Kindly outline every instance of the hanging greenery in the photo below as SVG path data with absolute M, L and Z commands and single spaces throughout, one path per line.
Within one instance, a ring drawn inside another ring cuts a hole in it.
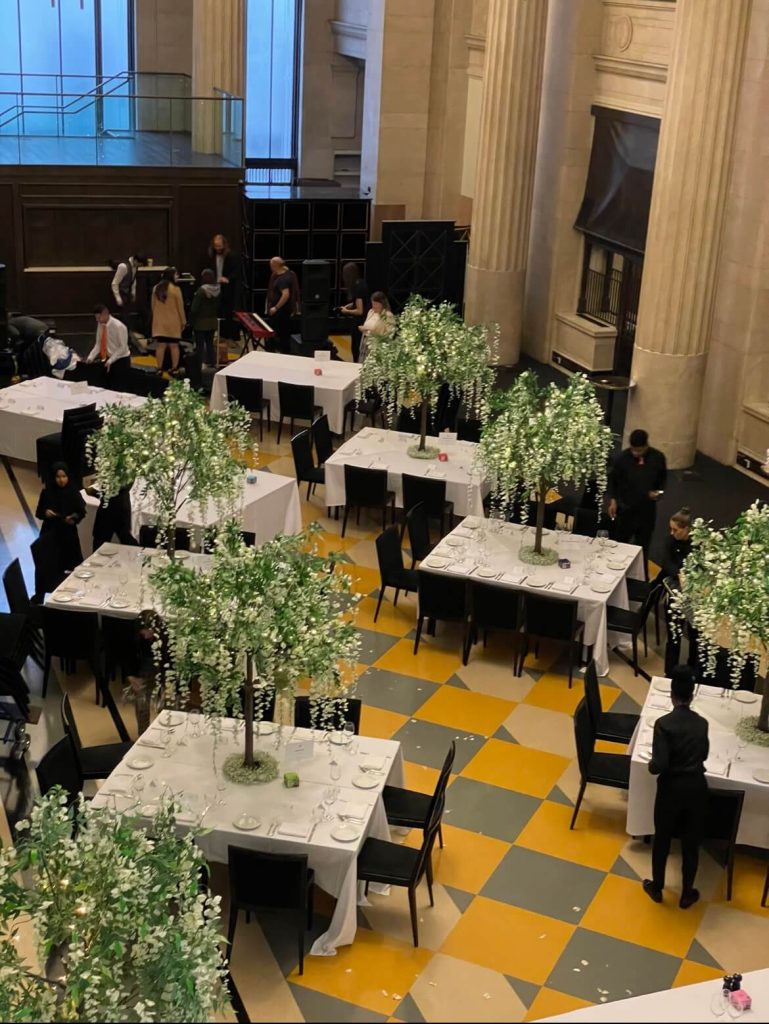
M 691 532 L 692 547 L 680 575 L 681 589 L 673 592 L 671 605 L 679 630 L 687 617 L 698 633 L 698 650 L 706 671 L 713 674 L 719 651 L 725 648 L 732 673 L 733 685 L 737 686 L 745 666 L 752 660 L 758 671 L 765 675 L 769 656 L 769 505 L 757 501 L 740 515 L 732 527 L 719 530 L 701 519 L 696 519 Z M 769 687 L 765 686 L 764 697 L 757 726 L 763 732 L 769 732 Z
M 200 503 L 203 508 L 210 499 L 216 503 L 219 520 L 232 516 L 241 494 L 246 449 L 256 446 L 249 433 L 250 419 L 245 410 L 235 403 L 220 411 L 209 411 L 203 398 L 190 388 L 188 381 L 175 381 L 170 383 L 162 399 L 149 399 L 140 407 L 109 405 L 103 411 L 103 427 L 89 439 L 89 453 L 94 463 L 98 486 L 105 502 L 122 488 L 137 482 L 157 516 L 158 544 L 166 546 L 169 554 L 173 556 L 177 516 L 184 501 Z
M 319 529 L 316 525 L 297 535 L 280 536 L 256 548 L 244 545 L 237 524 L 229 523 L 219 532 L 209 571 L 199 572 L 178 562 L 159 567 L 150 578 L 160 602 L 168 640 L 170 677 L 184 695 L 193 681 L 199 682 L 203 711 L 209 715 L 245 717 L 245 767 L 254 767 L 253 734 L 254 701 L 263 706 L 280 689 L 292 691 L 299 680 L 309 678 L 313 706 L 331 709 L 327 699 L 344 697 L 347 691 L 342 668 L 356 662 L 361 638 L 349 614 L 350 576 L 333 570 L 333 560 L 317 554 L 314 538 Z
M 4 1021 L 147 1021 L 210 1021 L 226 1007 L 226 967 L 220 951 L 220 897 L 199 890 L 199 876 L 206 863 L 191 829 L 183 837 L 176 834 L 174 805 L 160 807 L 149 829 L 139 828 L 137 822 L 104 807 L 96 809 L 82 798 L 73 811 L 67 811 L 65 793 L 57 786 L 34 807 L 29 820 L 18 824 L 16 845 L 0 851 L 0 1018 Z M 20 929 L 32 925 L 37 944 L 38 964 L 22 958 L 19 948 Z
M 584 375 L 573 375 L 564 389 L 555 385 L 540 386 L 534 373 L 526 371 L 517 378 L 509 390 L 494 394 L 495 407 L 481 437 L 477 455 L 478 466 L 490 481 L 493 505 L 503 513 L 516 501 L 523 500 L 523 515 L 527 516 L 529 495 L 534 493 L 537 504 L 536 534 L 533 547 L 521 547 L 521 559 L 543 565 L 557 560 L 557 552 L 541 548 L 546 496 L 549 489 L 560 483 L 580 483 L 595 476 L 599 505 L 606 486 L 608 461 L 612 445 L 612 432 L 603 422 L 603 413 L 595 395 L 594 387 Z
M 440 391 L 445 386 L 471 410 L 475 418 L 485 420 L 494 379 L 492 364 L 496 361 L 498 328 L 485 325 L 467 325 L 448 302 L 434 305 L 420 295 L 413 295 L 396 321 L 393 334 L 386 336 L 369 335 L 368 352 L 362 368 L 360 386 L 362 392 L 374 387 L 380 393 L 389 422 L 396 421 L 402 407 L 420 406 L 420 440 L 417 451 L 429 457 L 439 450 L 427 450 L 426 439 L 429 409 L 436 405 Z

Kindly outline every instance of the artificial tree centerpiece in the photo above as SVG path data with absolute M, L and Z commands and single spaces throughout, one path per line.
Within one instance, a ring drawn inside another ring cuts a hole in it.
M 157 521 L 159 545 L 164 545 L 170 557 L 174 558 L 176 523 L 181 507 L 188 502 L 202 509 L 210 500 L 216 504 L 218 520 L 231 516 L 241 495 L 246 449 L 255 445 L 249 434 L 250 419 L 246 411 L 234 402 L 219 411 L 209 410 L 203 398 L 190 388 L 187 380 L 170 383 L 161 399 L 149 399 L 139 407 L 108 405 L 103 411 L 103 427 L 89 439 L 89 452 L 96 472 L 96 483 L 105 502 L 122 488 L 137 484 L 142 499 L 146 499 Z
M 64 792 L 56 786 L 34 808 L 29 819 L 18 824 L 16 845 L 0 851 L 0 1018 L 4 1021 L 210 1021 L 226 1007 L 226 966 L 220 950 L 220 897 L 199 890 L 200 871 L 207 867 L 193 830 L 177 836 L 173 803 L 160 808 L 148 829 L 138 827 L 136 821 L 105 807 L 95 808 L 83 799 L 69 812 Z M 27 957 L 22 949 L 29 926 L 38 949 Z
M 526 371 L 517 378 L 508 391 L 494 394 L 495 407 L 481 437 L 476 458 L 480 469 L 490 480 L 493 504 L 499 512 L 506 509 L 524 493 L 524 518 L 528 512 L 527 496 L 534 493 L 537 506 L 534 545 L 521 545 L 520 559 L 531 564 L 551 564 L 558 560 L 558 551 L 542 547 L 546 495 L 559 482 L 578 484 L 594 477 L 597 485 L 597 499 L 599 506 L 606 487 L 608 459 L 612 444 L 612 432 L 603 422 L 603 413 L 595 395 L 594 387 L 584 375 L 572 375 L 566 387 L 540 386 L 534 373 Z
M 369 335 L 367 355 L 362 367 L 359 385 L 363 394 L 369 388 L 375 388 L 382 397 L 384 407 L 390 423 L 396 419 L 402 407 L 420 406 L 420 439 L 418 444 L 408 449 L 408 455 L 419 458 L 436 458 L 440 449 L 426 445 L 429 410 L 436 405 L 441 388 L 447 387 L 453 396 L 465 402 L 478 419 L 485 419 L 494 378 L 492 364 L 496 358 L 497 328 L 486 325 L 466 325 L 450 303 L 432 304 L 420 295 L 412 295 L 396 322 L 393 332 L 386 336 Z
M 237 524 L 229 523 L 218 533 L 209 571 L 199 572 L 177 562 L 159 567 L 150 578 L 160 602 L 170 653 L 170 676 L 183 695 L 194 681 L 199 684 L 203 712 L 217 719 L 229 715 L 245 719 L 244 751 L 226 760 L 224 772 L 233 781 L 242 783 L 270 781 L 278 772 L 272 757 L 254 754 L 255 701 L 262 705 L 276 693 L 286 689 L 291 694 L 298 681 L 309 677 L 311 704 L 322 712 L 330 698 L 346 697 L 343 668 L 356 662 L 361 639 L 349 613 L 350 579 L 346 574 L 333 571 L 332 560 L 317 553 L 313 538 L 318 528 L 313 526 L 300 534 L 277 537 L 257 548 L 244 545 Z
M 673 591 L 671 599 L 674 627 L 680 631 L 686 618 L 696 631 L 699 657 L 706 671 L 713 674 L 720 650 L 726 649 L 733 685 L 737 688 L 742 673 L 749 661 L 753 662 L 758 676 L 763 678 L 763 697 L 759 715 L 744 717 L 737 729 L 750 741 L 769 746 L 769 554 L 769 505 L 757 501 L 740 515 L 732 527 L 719 530 L 701 519 L 696 519 L 691 532 L 692 547 L 680 573 L 680 589 Z

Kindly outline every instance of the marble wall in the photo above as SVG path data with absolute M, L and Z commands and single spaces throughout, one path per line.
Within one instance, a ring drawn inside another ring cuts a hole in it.
M 140 72 L 159 72 L 192 74 L 192 4 L 187 0 L 136 0 L 136 70 Z

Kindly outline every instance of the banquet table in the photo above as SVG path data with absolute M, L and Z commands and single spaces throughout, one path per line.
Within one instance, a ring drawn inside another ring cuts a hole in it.
M 295 478 L 264 471 L 255 471 L 256 481 L 247 483 L 247 471 L 243 475 L 240 502 L 236 503 L 236 511 L 242 530 L 255 534 L 255 543 L 259 545 L 281 534 L 295 534 L 302 530 L 301 508 L 297 484 Z M 192 529 L 194 546 L 201 547 L 200 527 L 216 526 L 219 521 L 219 514 L 215 501 L 209 501 L 205 509 L 185 498 L 178 511 L 177 526 Z M 132 533 L 137 538 L 141 525 L 155 525 L 156 517 L 149 497 L 141 495 L 141 483 L 137 482 L 132 490 Z M 86 506 L 86 515 L 78 527 L 82 550 L 85 555 L 92 553 L 93 526 L 100 499 L 82 491 Z
M 333 433 L 340 434 L 344 432 L 344 406 L 356 397 L 356 388 L 362 365 L 345 361 L 317 360 L 312 358 L 256 351 L 247 354 L 221 370 L 214 376 L 210 403 L 212 409 L 223 409 L 227 398 L 226 376 L 232 376 L 263 381 L 263 397 L 270 400 L 273 418 L 277 416 L 279 409 L 278 382 L 312 386 L 315 390 L 315 404 L 322 407 L 328 416 L 330 429 Z
M 184 829 L 201 820 L 207 832 L 196 840 L 209 860 L 227 863 L 229 844 L 268 852 L 305 853 L 318 885 L 338 900 L 327 931 L 314 942 L 312 954 L 332 956 L 338 946 L 352 943 L 356 934 L 358 893 L 357 856 L 367 836 L 390 839 L 382 796 L 384 784 L 403 785 L 403 758 L 399 742 L 360 736 L 351 744 L 333 744 L 330 739 L 344 739 L 338 734 L 329 735 L 322 730 L 278 728 L 262 722 L 254 746 L 278 758 L 280 775 L 271 782 L 247 787 L 222 780 L 223 790 L 216 790 L 224 758 L 243 749 L 243 723 L 234 735 L 235 719 L 217 719 L 218 733 L 207 721 L 197 737 L 186 713 L 162 712 L 104 783 L 93 802 L 98 806 L 113 802 L 119 811 L 132 807 L 151 816 L 153 803 L 167 790 L 177 795 L 184 811 L 177 819 L 177 828 Z M 313 828 L 310 812 L 321 803 L 330 785 L 338 787 L 338 798 L 326 810 L 334 819 L 321 821 Z M 354 827 L 355 837 L 348 841 L 334 838 L 345 814 L 361 816 Z M 300 786 L 286 789 L 281 778 L 286 770 L 299 773 Z M 332 784 L 330 776 L 331 755 L 340 767 L 341 778 Z M 168 713 L 176 724 L 170 745 L 163 747 L 171 728 L 163 727 Z M 258 827 L 243 829 L 241 815 L 248 814 L 259 822 Z M 140 770 L 146 783 L 139 797 L 133 784 Z M 304 759 L 293 748 L 297 741 L 305 741 Z M 362 771 L 361 765 L 376 766 L 380 774 Z M 141 769 L 131 769 L 132 764 L 147 765 Z M 367 788 L 356 788 L 362 779 Z M 270 834 L 275 821 L 280 825 Z
M 644 579 L 643 552 L 639 546 L 608 541 L 604 547 L 593 538 L 545 530 L 543 546 L 557 547 L 560 556 L 570 559 L 571 568 L 529 565 L 519 559 L 520 544 L 533 545 L 534 528 L 470 516 L 439 542 L 433 551 L 420 565 L 421 570 L 445 576 L 464 576 L 479 583 L 486 582 L 529 593 L 578 600 L 578 617 L 584 624 L 584 644 L 592 647 L 598 675 L 605 675 L 609 672 L 607 609 L 609 605 L 628 609 L 627 577 Z M 595 563 L 588 572 L 588 559 Z
M 407 448 L 418 442 L 418 435 L 377 428 L 365 428 L 343 443 L 325 463 L 325 500 L 329 507 L 345 505 L 344 465 L 349 465 L 364 468 L 386 468 L 388 472 L 388 488 L 395 492 L 397 506 L 402 507 L 402 475 L 405 474 L 446 481 L 446 500 L 453 501 L 456 516 L 483 515 L 483 499 L 489 490 L 488 484 L 474 468 L 474 462 L 477 444 L 439 436 L 437 440 L 440 449 L 448 456 L 447 461 L 414 459 L 407 454 Z M 437 438 L 428 438 L 428 443 L 435 444 Z
M 46 377 L 40 377 L 0 390 L 0 455 L 28 462 L 37 462 L 36 443 L 38 438 L 61 430 L 63 414 L 67 410 L 92 404 L 100 408 L 106 405 L 142 406 L 145 398 L 75 382 Z
M 737 843 L 769 850 L 769 748 L 752 744 L 739 751 L 735 729 L 741 717 L 758 715 L 762 696 L 744 691 L 724 691 L 718 687 L 700 686 L 692 703 L 693 710 L 707 719 L 709 726 L 710 754 L 705 766 L 708 785 L 714 789 L 745 790 L 745 798 L 737 838 Z M 670 680 L 663 677 L 653 677 L 630 748 L 631 766 L 626 829 L 628 833 L 635 836 L 654 834 L 653 813 L 657 779 L 648 771 L 654 723 L 656 719 L 672 710 L 669 696 Z M 753 776 L 756 771 L 768 780 L 763 783 Z

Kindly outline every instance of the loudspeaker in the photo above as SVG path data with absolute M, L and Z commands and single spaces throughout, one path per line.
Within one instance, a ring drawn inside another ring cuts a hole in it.
M 308 343 L 326 341 L 329 333 L 329 314 L 327 302 L 308 301 L 303 298 L 302 305 L 301 332 L 303 342 Z
M 330 263 L 325 260 L 304 260 L 302 266 L 302 305 L 313 303 L 323 303 L 328 311 L 330 287 Z
M 7 269 L 5 264 L 0 264 L 0 349 L 6 349 L 8 342 L 8 318 L 6 302 L 6 275 Z

